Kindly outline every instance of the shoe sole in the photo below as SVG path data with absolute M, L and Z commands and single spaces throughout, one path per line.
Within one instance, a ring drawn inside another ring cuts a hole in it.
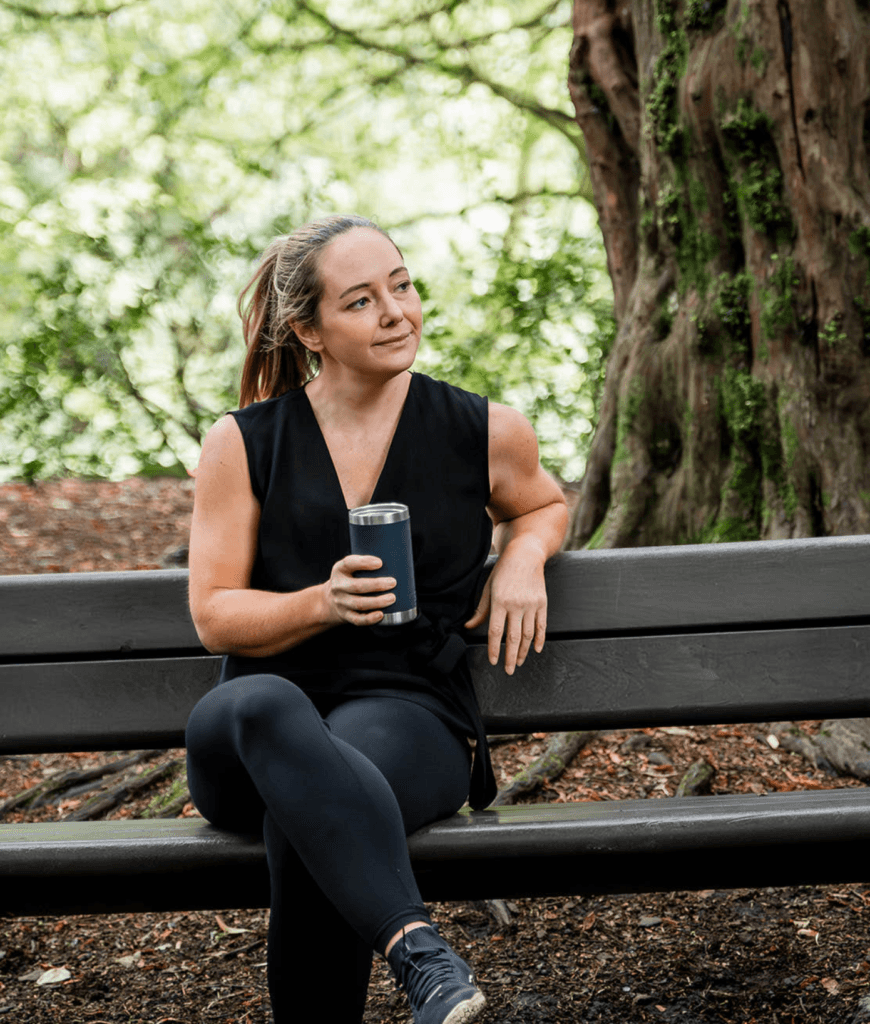
M 464 1001 L 453 1009 L 444 1020 L 442 1024 L 468 1024 L 476 1019 L 487 1001 L 481 992 L 477 992 L 474 996 Z

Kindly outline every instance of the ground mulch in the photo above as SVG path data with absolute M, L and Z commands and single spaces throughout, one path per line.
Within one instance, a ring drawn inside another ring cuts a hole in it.
M 498 921 L 485 901 L 433 905 L 446 935 L 476 967 L 489 1001 L 482 1024 L 616 1024 L 657 1021 L 678 1024 L 870 1024 L 870 884 L 626 896 L 506 900 L 510 922 Z M 267 911 L 219 911 L 0 920 L 0 1020 L 25 1024 L 270 1024 L 265 975 Z M 153 478 L 115 483 L 73 480 L 0 487 L 0 550 L 3 574 L 157 568 L 177 564 L 189 527 L 193 481 Z M 593 738 L 562 777 L 532 798 L 538 800 L 669 799 L 688 766 L 702 757 L 716 769 L 711 791 L 752 793 L 862 785 L 855 779 L 829 775 L 776 746 L 764 725 L 619 730 Z M 0 756 L 0 803 L 58 771 L 120 759 L 126 752 Z M 135 770 L 175 761 L 160 783 L 113 808 L 107 818 L 149 814 L 178 787 L 183 751 L 152 751 Z M 397 1024 L 411 1020 L 407 1007 L 379 961 L 373 975 L 365 1024 Z M 542 751 L 548 737 L 534 733 L 496 746 L 493 757 L 503 786 Z M 6 820 L 55 820 L 75 812 L 86 795 L 77 795 L 26 812 L 12 811 Z M 197 814 L 188 801 L 177 813 Z M 811 733 L 820 723 L 802 723 Z

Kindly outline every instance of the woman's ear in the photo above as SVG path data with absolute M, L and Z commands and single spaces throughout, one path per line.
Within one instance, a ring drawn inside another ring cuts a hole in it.
M 289 325 L 303 345 L 311 351 L 318 352 L 322 349 L 322 344 L 319 331 L 312 325 L 303 326 L 290 320 Z

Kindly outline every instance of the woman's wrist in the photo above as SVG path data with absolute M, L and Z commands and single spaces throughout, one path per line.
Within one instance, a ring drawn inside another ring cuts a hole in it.
M 331 598 L 331 581 L 329 580 L 315 587 L 318 597 L 318 602 L 319 612 L 318 616 L 320 624 L 325 627 L 330 627 L 340 624 L 341 619 L 336 610 Z
M 499 554 L 500 558 L 507 555 L 518 556 L 540 563 L 542 565 L 547 561 L 548 553 L 544 541 L 533 531 L 515 533 L 512 537 L 509 533 L 505 538 Z

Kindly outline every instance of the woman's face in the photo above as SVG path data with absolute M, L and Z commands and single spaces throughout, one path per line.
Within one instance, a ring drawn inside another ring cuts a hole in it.
M 422 325 L 421 301 L 399 252 L 390 240 L 374 229 L 359 227 L 344 233 L 329 244 L 321 255 L 319 269 L 323 290 L 319 308 L 320 326 L 296 331 L 305 345 L 321 354 L 323 363 L 321 372 L 346 367 L 364 376 L 391 377 L 407 369 L 413 363 L 420 341 Z

